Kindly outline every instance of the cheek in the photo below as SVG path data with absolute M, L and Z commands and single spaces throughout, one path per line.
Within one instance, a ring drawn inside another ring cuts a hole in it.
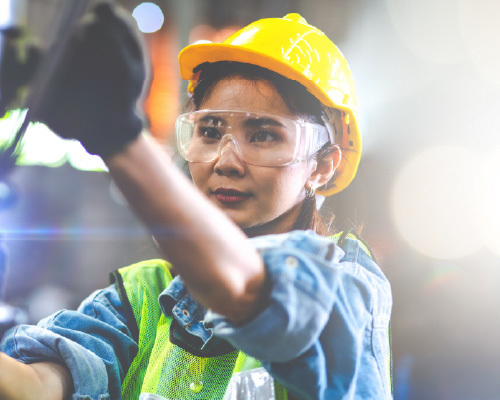
M 208 163 L 192 163 L 194 164 L 189 164 L 189 170 L 193 183 L 199 188 L 203 188 L 205 185 L 208 178 L 208 175 L 210 170 L 208 166 Z
M 274 176 L 269 176 L 266 181 L 267 185 L 266 191 L 273 194 L 272 196 L 288 203 L 294 203 L 303 199 L 301 197 L 306 180 L 308 176 L 306 168 L 301 165 L 293 165 L 277 170 L 278 173 Z

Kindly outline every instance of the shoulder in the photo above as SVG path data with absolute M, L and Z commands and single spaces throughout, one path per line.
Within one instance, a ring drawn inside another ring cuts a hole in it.
M 333 241 L 343 250 L 344 256 L 341 261 L 346 262 L 354 263 L 358 264 L 366 270 L 381 279 L 386 281 L 386 278 L 376 261 L 374 254 L 368 244 L 358 235 L 352 232 L 340 232 L 328 238 Z
M 308 275 L 315 277 L 315 282 L 319 279 L 326 280 L 350 282 L 360 288 L 365 293 L 374 295 L 378 292 L 383 297 L 391 297 L 390 284 L 379 266 L 376 262 L 369 248 L 363 240 L 351 233 L 346 234 L 342 233 L 327 237 L 319 235 L 312 231 L 301 231 L 297 230 L 283 234 L 265 236 L 252 239 L 255 246 L 262 256 L 269 272 L 273 274 L 279 271 L 279 275 L 285 274 L 302 275 L 298 281 L 302 284 L 304 272 L 311 271 Z M 289 267 L 294 265 L 300 266 L 300 268 L 293 268 L 291 272 Z
M 291 251 L 295 250 L 301 252 L 317 255 L 329 249 L 334 247 L 335 242 L 328 238 L 320 235 L 311 230 L 297 230 L 280 234 L 267 235 L 253 238 L 251 240 L 256 249 L 261 253 L 274 250 L 282 250 Z M 338 255 L 343 256 L 343 253 Z
M 263 236 L 251 239 L 256 249 L 262 253 L 275 249 L 290 251 L 294 250 L 319 256 L 327 261 L 332 261 L 336 263 L 349 262 L 358 262 L 369 267 L 375 272 L 381 271 L 377 266 L 374 270 L 372 267 L 377 265 L 375 259 L 368 245 L 358 236 L 349 232 L 340 232 L 334 235 L 326 237 L 318 234 L 310 230 L 298 230 L 280 234 Z

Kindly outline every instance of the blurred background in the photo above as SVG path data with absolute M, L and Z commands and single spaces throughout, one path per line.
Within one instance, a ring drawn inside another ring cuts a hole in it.
M 173 123 L 186 98 L 186 85 L 178 79 L 177 52 L 186 45 L 200 39 L 220 41 L 235 30 L 261 17 L 282 17 L 289 12 L 299 12 L 307 21 L 321 29 L 337 44 L 348 60 L 357 83 L 360 120 L 364 143 L 363 156 L 358 175 L 349 189 L 327 200 L 322 211 L 335 214 L 335 229 L 358 229 L 371 247 L 392 285 L 394 300 L 392 321 L 395 399 L 500 399 L 500 381 L 497 376 L 500 357 L 500 187 L 500 2 L 496 0 L 379 0 L 158 0 L 147 3 L 136 0 L 117 1 L 134 15 L 150 49 L 154 72 L 152 89 L 146 103 L 153 135 L 168 147 L 172 145 Z M 77 143 L 63 142 L 39 124 L 28 128 L 18 165 L 0 185 L 0 231 L 9 255 L 9 268 L 4 280 L 6 301 L 26 310 L 32 323 L 60 308 L 74 308 L 93 290 L 107 285 L 109 271 L 159 254 L 108 178 L 100 159 L 87 155 Z M 42 46 L 52 41 L 68 0 L 28 0 L 25 40 Z M 22 116 L 13 111 L 0 122 L 0 142 L 9 141 Z

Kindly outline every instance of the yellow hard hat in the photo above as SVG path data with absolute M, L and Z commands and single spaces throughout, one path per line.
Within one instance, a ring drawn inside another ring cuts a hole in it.
M 190 92 L 196 84 L 199 74 L 194 72 L 195 68 L 205 62 L 231 61 L 252 64 L 271 70 L 285 77 L 299 82 L 326 107 L 342 111 L 343 134 L 339 144 L 342 151 L 342 159 L 333 180 L 326 189 L 317 192 L 329 196 L 346 188 L 355 176 L 360 159 L 362 146 L 356 107 L 355 83 L 347 61 L 339 50 L 322 31 L 310 25 L 299 14 L 293 13 L 281 18 L 261 19 L 239 30 L 221 43 L 201 43 L 188 46 L 179 53 L 180 74 L 182 78 L 190 81 Z

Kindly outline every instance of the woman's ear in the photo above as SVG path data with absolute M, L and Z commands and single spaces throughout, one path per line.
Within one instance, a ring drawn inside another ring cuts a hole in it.
M 313 189 L 315 190 L 320 187 L 327 183 L 333 176 L 340 163 L 341 159 L 341 148 L 337 145 L 333 145 L 330 151 L 327 155 L 323 156 L 316 161 L 316 165 L 309 178 L 306 183 L 307 190 Z

